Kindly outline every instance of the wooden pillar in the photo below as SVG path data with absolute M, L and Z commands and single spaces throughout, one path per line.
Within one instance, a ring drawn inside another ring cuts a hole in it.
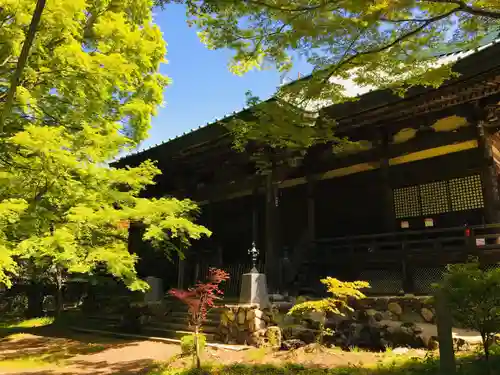
M 479 147 L 482 154 L 481 180 L 482 180 L 485 209 L 485 219 L 487 223 L 496 223 L 500 222 L 500 212 L 499 191 L 497 175 L 497 170 L 493 158 L 490 129 L 486 125 L 485 117 L 479 107 L 476 111 L 480 113 L 477 118 L 478 138 Z
M 315 198 L 315 187 L 316 181 L 310 176 L 308 176 L 307 181 L 307 223 L 308 239 L 309 243 L 315 242 L 316 235 Z
M 385 128 L 379 128 L 379 137 L 378 150 L 380 166 L 382 195 L 384 228 L 386 232 L 393 232 L 396 228 L 396 219 L 394 214 L 393 195 L 393 191 L 391 181 L 389 161 L 389 137 Z
M 252 198 L 252 240 L 258 247 L 259 227 L 259 222 L 258 218 L 259 210 L 258 189 L 256 187 L 253 191 Z
M 265 221 L 266 225 L 265 236 L 265 269 L 268 285 L 268 289 L 273 293 L 277 287 L 279 282 L 277 270 L 279 266 L 277 247 L 277 225 L 276 221 L 277 215 L 277 190 L 273 180 L 273 173 L 269 173 L 266 177 L 266 184 Z
M 179 257 L 178 260 L 178 272 L 177 287 L 178 289 L 182 289 L 184 288 L 184 284 L 185 264 L 185 260 Z

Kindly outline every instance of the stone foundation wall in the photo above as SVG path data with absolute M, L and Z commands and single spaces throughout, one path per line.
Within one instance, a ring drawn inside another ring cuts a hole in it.
M 377 316 L 378 320 L 389 320 L 413 323 L 435 323 L 435 309 L 429 297 L 409 296 L 403 296 L 399 297 L 371 297 L 352 302 L 351 305 L 356 311 L 366 311 L 367 315 L 373 316 Z
M 275 337 L 281 334 L 281 330 L 271 328 L 273 327 L 277 328 L 276 324 L 273 320 L 273 314 L 272 310 L 267 308 L 261 309 L 256 305 L 225 305 L 220 314 L 220 323 L 217 334 L 219 340 L 224 343 L 229 344 L 234 344 L 258 346 L 262 346 L 267 343 L 271 346 L 277 346 L 281 345 L 281 337 Z
M 428 297 L 405 296 L 403 297 L 371 297 L 360 300 L 352 301 L 351 306 L 355 310 L 342 317 L 328 317 L 325 326 L 333 329 L 337 333 L 327 340 L 337 346 L 345 346 L 354 345 L 380 348 L 397 344 L 408 345 L 412 347 L 432 347 L 433 343 L 427 341 L 432 338 L 421 338 L 422 329 L 415 327 L 415 323 L 435 323 L 435 311 L 431 301 Z M 217 339 L 224 343 L 257 346 L 284 346 L 291 342 L 299 342 L 307 344 L 314 342 L 318 331 L 317 323 L 319 318 L 315 314 L 299 319 L 285 315 L 294 304 L 302 301 L 275 301 L 270 309 L 261 309 L 256 305 L 225 305 L 220 314 L 220 322 L 217 332 Z

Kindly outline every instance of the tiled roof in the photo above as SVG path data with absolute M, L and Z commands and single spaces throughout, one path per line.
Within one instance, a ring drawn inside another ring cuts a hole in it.
M 119 160 L 122 160 L 135 155 L 141 154 L 175 141 L 198 132 L 201 130 L 218 124 L 249 109 L 249 107 L 244 107 L 239 110 L 232 113 L 220 119 L 214 119 L 213 121 L 206 124 L 190 130 L 180 135 L 139 151 L 129 153 Z M 500 43 L 500 38 L 496 38 L 490 42 L 474 49 L 462 51 L 453 52 L 441 55 L 436 64 L 438 66 L 458 61 L 488 48 L 496 44 Z M 336 77 L 332 77 L 330 81 L 344 86 L 346 94 L 351 97 L 359 97 L 370 92 L 377 91 L 377 87 L 365 86 L 360 86 L 350 79 L 347 80 Z M 306 107 L 305 110 L 315 112 L 320 110 L 333 104 L 333 103 L 326 101 L 321 101 L 323 102 L 309 103 L 309 107 Z M 308 80 L 312 75 L 308 75 L 301 78 L 300 80 Z M 291 85 L 296 81 L 292 81 L 286 85 Z

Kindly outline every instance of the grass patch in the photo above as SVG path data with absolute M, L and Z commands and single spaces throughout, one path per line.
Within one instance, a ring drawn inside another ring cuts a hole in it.
M 265 357 L 271 353 L 273 351 L 269 348 L 263 347 L 262 348 L 258 348 L 250 349 L 246 354 L 246 359 L 251 362 L 258 362 L 262 361 Z
M 25 357 L 12 359 L 0 360 L 0 369 L 7 369 L 11 370 L 18 369 L 35 369 L 39 368 L 50 367 L 54 365 L 49 362 L 45 361 L 37 356 L 27 356 Z
M 201 372 L 195 369 L 175 369 L 164 366 L 159 366 L 148 373 L 150 375 L 259 375 L 440 375 L 439 364 L 439 359 L 431 355 L 424 358 L 412 358 L 401 356 L 396 357 L 390 356 L 376 365 L 372 366 L 354 366 L 330 368 L 310 367 L 290 363 L 279 366 L 270 365 L 244 364 L 239 364 L 224 366 L 208 366 L 203 368 Z M 457 375 L 485 375 L 489 373 L 493 375 L 500 374 L 496 369 L 500 369 L 500 356 L 491 357 L 489 366 L 492 372 L 489 372 L 487 363 L 481 358 L 475 355 L 461 357 L 458 361 Z
M 41 317 L 39 318 L 35 318 L 26 320 L 10 321 L 0 323 L 0 329 L 18 329 L 35 328 L 42 327 L 50 325 L 54 323 L 54 317 Z

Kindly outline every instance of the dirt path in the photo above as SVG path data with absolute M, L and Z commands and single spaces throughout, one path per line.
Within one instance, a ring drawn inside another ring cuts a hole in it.
M 117 340 L 89 335 L 72 335 L 64 337 L 59 336 L 22 334 L 10 336 L 0 341 L 0 374 L 33 375 L 69 375 L 73 374 L 112 375 L 146 374 L 158 365 L 158 362 L 171 362 L 174 367 L 190 367 L 191 359 L 175 359 L 180 352 L 179 345 L 148 341 L 133 341 Z M 288 352 L 271 352 L 260 349 L 252 349 L 238 352 L 219 348 L 207 348 L 204 361 L 225 365 L 242 363 L 253 364 L 282 364 L 291 362 L 316 367 L 347 367 L 353 365 L 371 365 L 386 359 L 388 354 L 361 352 L 344 352 L 337 350 L 329 350 L 311 353 L 304 349 Z M 426 354 L 422 351 L 413 351 L 407 354 L 420 357 Z
M 149 341 L 134 341 L 112 340 L 83 335 L 69 338 L 40 336 L 25 334 L 12 336 L 0 341 L 0 374 L 18 374 L 55 375 L 86 374 L 103 375 L 114 374 L 118 375 L 133 374 L 145 374 L 154 366 L 156 361 L 166 361 L 181 352 L 179 346 Z

